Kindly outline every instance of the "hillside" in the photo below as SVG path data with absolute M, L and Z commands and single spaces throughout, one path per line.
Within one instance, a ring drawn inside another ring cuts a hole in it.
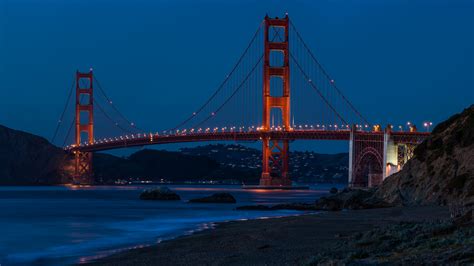
M 461 113 L 453 116 L 444 122 L 439 124 L 433 131 L 431 136 L 415 149 L 413 158 L 409 160 L 401 171 L 387 178 L 376 192 L 376 196 L 381 198 L 390 203 L 407 205 L 426 204 L 450 204 L 454 203 L 474 206 L 474 104 Z
M 257 176 L 250 176 L 245 172 L 223 166 L 214 160 L 206 156 L 190 155 L 179 152 L 146 149 L 137 152 L 126 158 L 121 158 L 106 154 L 95 154 L 94 159 L 94 169 L 96 180 L 100 183 L 114 183 L 117 179 L 132 180 L 141 180 L 160 181 L 162 180 L 174 182 L 193 181 L 208 181 L 212 180 L 219 181 L 228 181 L 232 180 L 237 183 L 246 182 L 258 182 Z
M 0 126 L 0 184 L 19 185 L 44 184 L 51 184 L 62 183 L 64 178 L 64 173 L 62 166 L 66 160 L 66 155 L 63 150 L 52 145 L 44 138 L 28 133 Z
M 338 182 L 340 183 L 347 182 L 348 170 L 348 153 L 328 154 L 321 154 L 310 151 L 292 151 L 290 154 L 290 175 L 294 181 L 302 183 L 333 182 Z M 237 144 L 224 145 L 222 144 L 214 144 L 188 148 L 184 148 L 180 150 L 183 154 L 198 156 L 206 156 L 218 162 L 223 166 L 247 173 L 250 175 L 259 176 L 261 171 L 261 159 L 262 155 L 260 150 Z
M 135 153 L 126 158 L 117 157 L 109 154 L 99 153 L 94 154 L 94 166 L 95 182 L 101 184 L 111 184 L 118 180 L 147 180 L 158 181 L 162 179 L 173 182 L 192 181 L 220 181 L 239 183 L 258 183 L 261 169 L 261 151 L 241 145 L 231 144 L 232 145 L 215 144 L 183 149 L 178 152 L 151 150 L 146 149 Z M 11 185 L 59 184 L 71 182 L 73 159 L 60 148 L 56 147 L 43 138 L 32 134 L 0 126 L 0 184 Z M 291 176 L 295 181 L 308 183 L 325 182 L 345 182 L 347 178 L 347 169 L 348 157 L 347 153 L 337 154 L 319 154 L 312 152 L 303 152 L 295 151 L 290 154 Z

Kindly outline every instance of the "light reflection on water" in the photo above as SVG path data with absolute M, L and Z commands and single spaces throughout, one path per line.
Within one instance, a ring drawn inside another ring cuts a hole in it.
M 216 222 L 264 218 L 298 214 L 302 212 L 286 211 L 234 211 L 235 206 L 254 204 L 271 204 L 293 202 L 312 202 L 318 197 L 328 191 L 326 187 L 317 190 L 275 191 L 242 190 L 239 186 L 210 186 L 170 185 L 169 187 L 181 196 L 182 201 L 142 201 L 137 198 L 142 190 L 150 187 L 140 186 L 125 186 L 69 187 L 60 186 L 52 187 L 0 187 L 0 265 L 26 264 L 43 265 L 62 265 L 67 263 L 84 262 L 127 249 L 141 247 L 184 234 L 188 234 L 213 227 Z M 238 204 L 196 204 L 186 203 L 189 199 L 206 196 L 217 192 L 230 192 L 237 200 Z

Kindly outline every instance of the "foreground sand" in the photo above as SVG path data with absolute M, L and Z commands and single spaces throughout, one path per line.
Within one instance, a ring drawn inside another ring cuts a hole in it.
M 333 212 L 293 217 L 233 222 L 219 224 L 216 229 L 204 231 L 189 236 L 185 236 L 153 246 L 129 251 L 111 256 L 97 261 L 90 265 L 300 265 L 309 263 L 314 256 L 320 252 L 330 250 L 347 236 L 357 232 L 364 232 L 379 226 L 383 226 L 404 221 L 419 221 L 445 219 L 449 218 L 448 208 L 433 206 L 431 207 L 412 207 Z

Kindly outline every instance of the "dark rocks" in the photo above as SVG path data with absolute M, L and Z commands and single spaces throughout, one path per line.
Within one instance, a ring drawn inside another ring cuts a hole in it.
M 315 211 L 321 210 L 326 211 L 339 211 L 345 209 L 350 209 L 354 210 L 361 209 L 384 208 L 393 206 L 374 196 L 374 190 L 348 189 L 344 189 L 344 190 L 336 194 L 318 199 L 314 204 L 304 203 L 297 203 L 279 204 L 271 206 L 267 205 L 260 205 L 240 206 L 235 209 L 238 210 L 255 210 L 260 211 L 283 210 Z
M 180 200 L 180 196 L 166 187 L 160 187 L 158 188 L 148 189 L 142 192 L 140 196 L 140 199 L 145 200 Z
M 339 199 L 334 197 L 330 198 L 323 197 L 321 198 L 315 202 L 315 208 L 319 209 L 317 210 L 335 211 L 339 211 L 343 209 L 344 203 L 343 201 Z
M 200 198 L 194 199 L 192 199 L 188 202 L 195 203 L 236 203 L 236 201 L 235 199 L 231 194 L 227 193 L 216 193 L 212 195 L 207 197 Z
M 387 203 L 381 199 L 377 198 L 373 189 L 369 190 L 355 189 L 344 189 L 342 192 L 326 197 L 321 198 L 315 202 L 315 208 L 319 210 L 336 211 L 344 209 L 351 209 L 355 210 L 360 209 L 364 209 L 381 208 L 392 207 L 393 205 Z
M 338 189 L 334 187 L 332 187 L 329 192 L 332 194 L 336 194 L 338 191 Z
M 238 210 L 251 210 L 262 211 L 283 210 L 288 210 L 309 211 L 313 211 L 317 210 L 314 204 L 302 203 L 290 203 L 288 204 L 279 204 L 271 206 L 267 205 L 254 205 L 240 206 L 235 209 Z
M 320 252 L 310 263 L 310 265 L 426 265 L 472 265 L 474 262 L 474 245 L 472 245 L 474 238 L 474 228 L 465 226 L 456 226 L 454 222 L 447 220 L 442 220 L 438 221 L 410 222 L 405 221 L 385 226 L 376 227 L 369 231 L 356 233 L 347 237 L 337 245 L 326 251 Z

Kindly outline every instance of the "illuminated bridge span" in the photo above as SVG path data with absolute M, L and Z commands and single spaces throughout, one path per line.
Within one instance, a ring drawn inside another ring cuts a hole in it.
M 72 152 L 75 158 L 74 183 L 91 183 L 93 179 L 92 162 L 93 152 L 122 148 L 172 143 L 219 141 L 262 141 L 262 172 L 260 184 L 264 186 L 290 186 L 289 166 L 289 143 L 295 140 L 336 140 L 349 142 L 349 185 L 354 186 L 373 186 L 378 184 L 387 176 L 401 169 L 405 163 L 413 154 L 413 148 L 427 137 L 428 133 L 417 132 L 415 125 L 410 125 L 408 131 L 388 125 L 385 129 L 371 124 L 367 120 L 344 95 L 308 47 L 289 18 L 270 18 L 266 16 L 235 65 L 208 100 L 173 128 L 158 132 L 142 130 L 124 116 L 113 103 L 91 71 L 86 73 L 77 72 L 69 98 L 53 138 L 54 142 L 62 128 L 66 130 L 64 145 L 66 150 Z M 68 127 L 61 127 L 70 106 L 75 106 L 75 115 Z M 75 88 L 75 104 L 69 104 Z M 72 134 L 74 138 L 71 145 L 65 146 Z M 99 93 L 93 94 L 97 86 Z

